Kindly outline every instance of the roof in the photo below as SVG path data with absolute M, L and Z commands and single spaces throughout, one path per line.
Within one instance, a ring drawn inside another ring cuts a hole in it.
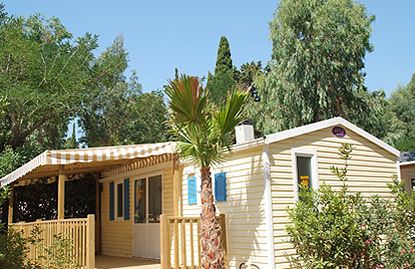
M 412 151 L 402 152 L 400 156 L 400 160 L 402 163 L 407 162 L 415 161 L 415 150 Z
M 398 157 L 400 156 L 400 151 L 391 146 L 367 132 L 346 120 L 340 117 L 329 119 L 318 122 L 291 129 L 268 135 L 261 139 L 257 139 L 236 145 L 232 148 L 235 150 L 243 149 L 244 148 L 258 146 L 264 143 L 267 144 L 275 143 L 284 140 L 316 131 L 331 127 L 340 126 L 344 127 L 354 132 L 363 137 L 387 151 L 394 155 Z
M 135 145 L 117 146 L 79 149 L 61 150 L 47 150 L 19 168 L 0 179 L 1 185 L 5 186 L 19 179 L 36 178 L 52 176 L 58 175 L 60 167 L 64 166 L 63 174 L 73 174 L 87 172 L 95 172 L 109 170 L 119 166 L 131 163 L 135 160 L 149 157 L 175 153 L 175 142 L 167 142 L 161 143 Z
M 415 161 L 411 161 L 407 162 L 401 162 L 399 165 L 402 167 L 415 166 Z
M 0 179 L 1 185 L 5 186 L 16 180 L 20 179 L 53 176 L 58 175 L 60 166 L 64 165 L 64 174 L 73 174 L 87 172 L 108 171 L 126 164 L 131 164 L 134 160 L 146 158 L 153 156 L 175 153 L 175 142 L 119 146 L 96 148 L 46 151 L 8 175 Z M 340 117 L 333 118 L 280 132 L 239 144 L 233 145 L 232 149 L 236 152 L 244 149 L 256 147 L 278 142 L 287 139 L 335 126 L 342 126 L 354 132 L 394 155 L 399 158 L 400 152 L 396 149 L 353 124 Z

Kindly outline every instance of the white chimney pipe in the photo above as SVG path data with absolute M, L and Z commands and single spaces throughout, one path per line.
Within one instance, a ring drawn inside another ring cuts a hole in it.
M 253 140 L 254 138 L 254 129 L 252 125 L 247 125 L 243 124 L 236 127 L 235 128 L 236 140 L 236 144 L 238 144 Z

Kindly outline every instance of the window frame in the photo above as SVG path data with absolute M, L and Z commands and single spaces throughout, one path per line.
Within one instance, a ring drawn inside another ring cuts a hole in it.
M 149 179 L 150 177 L 161 176 L 161 214 L 164 214 L 165 210 L 164 206 L 164 171 L 162 170 L 155 170 L 157 171 L 153 171 L 137 175 L 134 177 L 132 177 L 133 181 L 133 188 L 132 215 L 132 223 L 136 225 L 139 224 L 160 224 L 160 222 L 149 222 L 148 220 L 149 202 Z M 135 209 L 136 201 L 135 184 L 135 180 L 145 179 L 146 185 L 145 191 L 146 193 L 146 199 L 145 204 L 146 202 L 145 211 L 145 222 L 135 222 Z
M 415 173 L 409 173 L 409 182 L 408 182 L 409 184 L 410 194 L 415 194 L 415 186 L 412 185 L 412 180 L 415 180 Z
M 297 157 L 307 157 L 311 158 L 311 172 L 312 176 L 311 183 L 313 189 L 315 190 L 319 188 L 318 167 L 318 157 L 317 150 L 305 149 L 293 149 L 292 150 L 291 149 L 293 174 L 294 196 L 296 202 L 299 198 L 299 191 L 298 176 L 297 161 Z
M 125 193 L 124 192 L 124 181 L 125 180 L 122 179 L 114 181 L 114 220 L 117 221 L 124 221 L 124 212 L 125 208 L 124 197 Z M 121 216 L 119 216 L 118 207 L 118 186 L 121 185 L 122 194 L 121 201 L 122 201 Z

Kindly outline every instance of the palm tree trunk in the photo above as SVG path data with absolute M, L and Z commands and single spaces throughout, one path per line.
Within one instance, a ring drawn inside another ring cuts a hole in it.
M 201 168 L 201 192 L 202 212 L 200 216 L 200 230 L 201 252 L 201 267 L 204 269 L 215 269 L 224 268 L 224 258 L 222 244 L 222 237 L 220 224 L 216 216 L 216 209 L 213 198 L 211 174 L 209 166 Z

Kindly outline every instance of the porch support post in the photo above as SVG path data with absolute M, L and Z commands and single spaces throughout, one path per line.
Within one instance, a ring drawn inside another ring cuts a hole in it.
M 95 217 L 92 213 L 87 216 L 87 220 L 86 243 L 86 269 L 95 269 Z
M 14 188 L 12 187 L 10 191 L 10 194 L 8 208 L 8 224 L 12 224 L 13 222 L 13 207 L 14 209 L 13 205 L 14 199 L 13 200 L 14 196 Z
M 169 224 L 167 215 L 163 214 L 160 217 L 160 245 L 161 269 L 170 269 L 171 267 L 170 254 L 171 256 L 170 249 L 171 245 L 170 240 L 169 228 Z
M 100 203 L 101 192 L 99 180 L 99 172 L 94 174 L 96 186 L 96 202 L 95 215 L 96 219 L 95 226 L 95 239 L 96 237 L 95 243 L 95 247 L 97 254 L 97 255 L 101 255 L 101 201 Z
M 179 216 L 179 210 L 180 192 L 179 188 L 180 178 L 180 173 L 178 157 L 179 156 L 175 155 L 173 161 L 173 170 L 174 168 L 173 175 L 173 194 L 174 212 L 174 216 Z
M 59 168 L 58 187 L 58 219 L 64 219 L 64 210 L 65 192 L 65 185 L 66 175 L 63 174 L 64 170 L 64 166 L 62 164 Z

